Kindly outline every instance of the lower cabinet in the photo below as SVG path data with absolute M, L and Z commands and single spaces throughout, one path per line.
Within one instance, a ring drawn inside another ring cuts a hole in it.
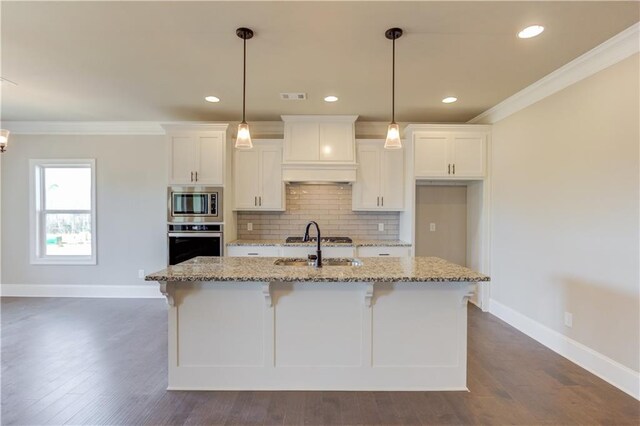
M 231 257 L 247 257 L 251 256 L 260 257 L 280 257 L 305 258 L 309 255 L 316 255 L 316 246 L 229 246 L 227 249 L 227 255 Z M 322 247 L 322 254 L 324 258 L 377 257 L 409 257 L 410 253 L 410 247 L 386 246 L 376 246 L 372 247 L 333 247 Z
M 227 246 L 227 255 L 231 257 L 247 257 L 251 256 L 260 257 L 279 257 L 279 246 Z
M 316 254 L 316 247 L 302 246 L 286 246 L 281 248 L 281 257 L 289 257 L 298 258 Z M 355 247 L 322 247 L 322 254 L 323 258 L 352 257 L 355 255 Z
M 386 246 L 379 246 L 371 247 L 368 246 L 364 247 L 358 247 L 358 257 L 410 257 L 410 247 Z

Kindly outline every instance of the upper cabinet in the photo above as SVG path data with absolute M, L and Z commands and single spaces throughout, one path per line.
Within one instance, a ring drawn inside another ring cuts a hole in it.
M 225 147 L 227 124 L 212 124 L 210 125 L 188 125 L 174 126 L 170 125 L 164 126 L 167 132 L 169 147 L 169 184 L 191 185 L 191 184 L 223 186 L 225 173 Z
M 384 150 L 384 140 L 357 140 L 357 157 L 358 161 L 357 178 L 353 185 L 352 207 L 353 211 L 398 211 L 404 209 L 404 150 Z
M 283 163 L 314 163 L 319 164 L 336 162 L 341 163 L 355 163 L 355 121 L 358 116 L 282 116 L 284 123 L 284 152 Z
M 235 206 L 236 210 L 285 210 L 285 193 L 281 167 L 282 151 L 282 140 L 254 140 L 252 150 L 234 150 Z
M 486 174 L 486 167 L 487 147 L 490 135 L 489 126 L 477 125 L 409 125 L 406 131 L 408 137 L 413 141 L 414 157 L 414 176 L 418 178 L 441 179 L 483 179 Z
M 355 121 L 358 116 L 282 116 L 284 123 L 283 178 L 285 182 L 303 181 L 308 182 L 354 182 L 356 178 L 355 135 Z

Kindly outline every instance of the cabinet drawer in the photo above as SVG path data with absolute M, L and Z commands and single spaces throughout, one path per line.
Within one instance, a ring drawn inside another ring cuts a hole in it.
M 316 255 L 316 246 L 298 246 L 288 247 L 284 247 L 282 247 L 281 256 L 284 257 L 305 258 L 309 255 Z M 354 257 L 355 251 L 354 247 L 322 247 L 322 256 L 325 258 L 348 257 Z
M 389 247 L 381 246 L 374 247 L 358 247 L 358 257 L 409 257 L 409 247 L 399 247 L 393 246 Z
M 233 257 L 247 257 L 251 256 L 256 257 L 275 257 L 279 256 L 279 247 L 275 246 L 228 246 L 227 249 L 228 256 Z

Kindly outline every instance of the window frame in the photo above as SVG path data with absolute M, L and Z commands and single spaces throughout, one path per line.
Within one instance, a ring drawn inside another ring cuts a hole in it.
M 30 227 L 30 264 L 53 265 L 97 265 L 96 185 L 96 159 L 29 159 L 29 205 Z M 45 193 L 43 189 L 44 174 L 43 168 L 91 168 L 91 210 L 44 210 Z M 91 220 L 91 256 L 65 255 L 46 255 L 46 228 L 45 224 L 46 214 L 90 214 Z

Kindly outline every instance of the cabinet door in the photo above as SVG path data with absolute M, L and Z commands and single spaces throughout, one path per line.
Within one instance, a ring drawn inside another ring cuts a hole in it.
M 261 189 L 259 195 L 261 197 L 259 207 L 264 210 L 283 210 L 283 194 L 284 196 L 283 186 L 281 161 L 282 157 L 282 150 L 278 147 L 270 147 L 266 146 L 260 148 L 260 183 Z
M 452 163 L 456 166 L 451 173 L 456 177 L 484 177 L 485 171 L 485 158 L 486 134 L 454 134 L 452 138 L 453 158 Z
M 380 208 L 380 200 L 381 192 L 380 181 L 381 177 L 380 168 L 380 159 L 381 151 L 378 146 L 370 145 L 358 145 L 357 151 L 358 155 L 358 165 L 356 182 L 353 185 L 352 210 L 374 210 Z
M 414 151 L 415 157 L 415 177 L 442 177 L 449 176 L 449 166 L 451 163 L 449 153 L 449 135 L 442 133 L 424 135 L 416 135 Z
M 353 141 L 353 123 L 321 123 L 319 129 L 319 157 L 321 161 L 336 162 L 354 162 Z
M 300 123 L 291 123 L 286 126 L 285 143 L 285 153 L 284 160 L 294 162 L 299 161 L 303 162 L 308 161 L 317 161 L 319 158 L 319 127 L 318 123 L 298 122 Z
M 170 140 L 170 171 L 169 182 L 172 184 L 189 184 L 194 183 L 194 173 L 196 170 L 196 162 L 198 142 L 196 137 L 174 136 Z
M 381 203 L 381 208 L 385 210 L 400 210 L 404 209 L 404 150 L 385 150 L 383 148 L 381 154 Z
M 196 171 L 198 172 L 197 179 L 197 184 L 223 185 L 224 168 L 223 165 L 224 156 L 223 151 L 223 140 L 222 136 L 200 136 L 198 139 L 198 154 L 197 161 L 198 165 Z
M 258 200 L 260 185 L 259 186 L 260 172 L 260 154 L 259 149 L 254 148 L 253 150 L 235 150 L 235 165 L 234 169 L 235 181 L 235 202 L 236 209 L 247 209 L 254 210 L 258 208 Z

